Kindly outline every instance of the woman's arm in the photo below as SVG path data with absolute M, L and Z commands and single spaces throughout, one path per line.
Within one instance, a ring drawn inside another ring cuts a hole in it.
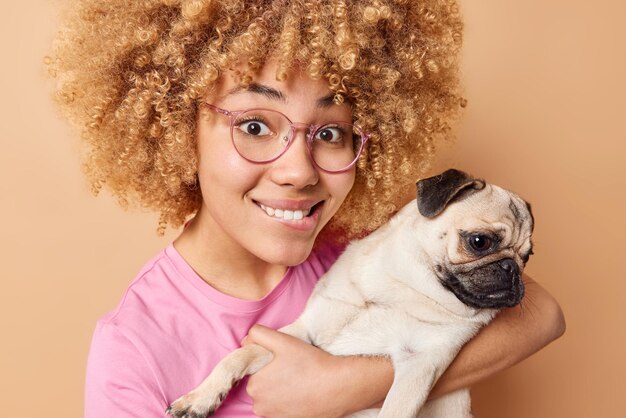
M 258 415 L 275 418 L 286 416 L 312 417 L 316 416 L 337 417 L 381 403 L 390 387 L 393 377 L 393 371 L 390 361 L 380 358 L 352 357 L 335 357 L 289 336 L 261 327 L 251 329 L 249 342 L 259 343 L 274 352 L 275 360 L 249 379 L 248 390 L 254 401 L 255 411 Z M 525 275 L 526 294 L 520 306 L 504 310 L 472 340 L 468 342 L 431 392 L 432 398 L 476 383 L 526 358 L 563 334 L 565 327 L 563 315 L 556 300 L 537 283 Z

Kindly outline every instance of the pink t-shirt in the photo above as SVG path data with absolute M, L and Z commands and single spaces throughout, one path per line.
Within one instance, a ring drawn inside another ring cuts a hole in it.
M 337 258 L 339 251 L 330 247 L 323 247 L 315 252 L 302 264 L 289 269 L 279 284 L 261 300 L 252 301 L 239 299 L 221 293 L 204 282 L 190 267 L 173 246 L 169 245 L 145 266 L 127 289 L 118 307 L 98 321 L 93 337 L 88 360 L 85 393 L 85 417 L 92 418 L 166 417 L 164 411 L 170 403 L 202 382 L 220 359 L 238 347 L 250 328 L 257 323 L 276 329 L 292 322 L 299 316 L 317 280 Z M 252 411 L 252 403 L 245 390 L 245 383 L 234 389 L 216 413 L 216 417 L 246 418 L 255 416 Z

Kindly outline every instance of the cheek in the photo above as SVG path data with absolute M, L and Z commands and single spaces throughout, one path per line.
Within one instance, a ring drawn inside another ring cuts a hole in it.
M 350 171 L 345 173 L 335 174 L 326 174 L 325 179 L 328 189 L 331 195 L 336 201 L 337 208 L 339 207 L 346 197 L 352 188 L 354 184 L 355 178 L 355 170 Z
M 238 156 L 232 146 L 228 130 L 225 126 L 221 126 L 212 120 L 199 122 L 196 128 L 197 141 L 198 169 L 200 175 L 212 175 L 221 171 L 227 171 L 232 168 L 236 168 Z
M 244 192 L 252 188 L 260 176 L 259 172 L 260 167 L 249 163 L 240 157 L 238 153 L 234 150 L 231 143 L 222 138 L 213 139 L 211 138 L 207 138 L 199 143 L 199 152 L 198 175 L 203 194 L 210 191 L 213 193 L 226 194 L 229 192 L 234 192 L 239 193 Z M 216 140 L 224 142 L 220 144 L 207 142 Z

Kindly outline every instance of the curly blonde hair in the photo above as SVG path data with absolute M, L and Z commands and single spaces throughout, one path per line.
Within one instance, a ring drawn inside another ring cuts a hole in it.
M 290 67 L 299 66 L 314 80 L 326 79 L 338 103 L 348 98 L 352 104 L 355 123 L 372 134 L 367 148 L 358 162 L 355 185 L 328 228 L 349 238 L 377 228 L 395 212 L 417 178 L 423 175 L 433 157 L 435 143 L 446 136 L 463 99 L 459 96 L 458 59 L 462 38 L 462 24 L 456 0 L 365 0 L 361 1 L 281 0 L 75 0 L 47 62 L 50 74 L 58 80 L 54 95 L 65 115 L 80 127 L 88 152 L 84 168 L 95 194 L 105 185 L 124 207 L 132 202 L 160 212 L 159 233 L 168 225 L 177 227 L 198 210 L 203 199 L 198 185 L 195 128 L 196 102 L 214 88 L 220 75 L 233 72 L 243 86 L 250 83 L 269 55 L 278 60 L 277 81 L 287 78 Z

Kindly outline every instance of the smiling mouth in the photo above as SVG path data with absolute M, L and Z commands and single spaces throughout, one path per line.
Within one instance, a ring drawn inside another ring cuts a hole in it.
M 311 206 L 313 207 L 297 210 L 290 210 L 275 208 L 270 207 L 257 202 L 257 204 L 268 216 L 282 220 L 295 221 L 301 220 L 312 215 L 323 203 L 323 201 Z

